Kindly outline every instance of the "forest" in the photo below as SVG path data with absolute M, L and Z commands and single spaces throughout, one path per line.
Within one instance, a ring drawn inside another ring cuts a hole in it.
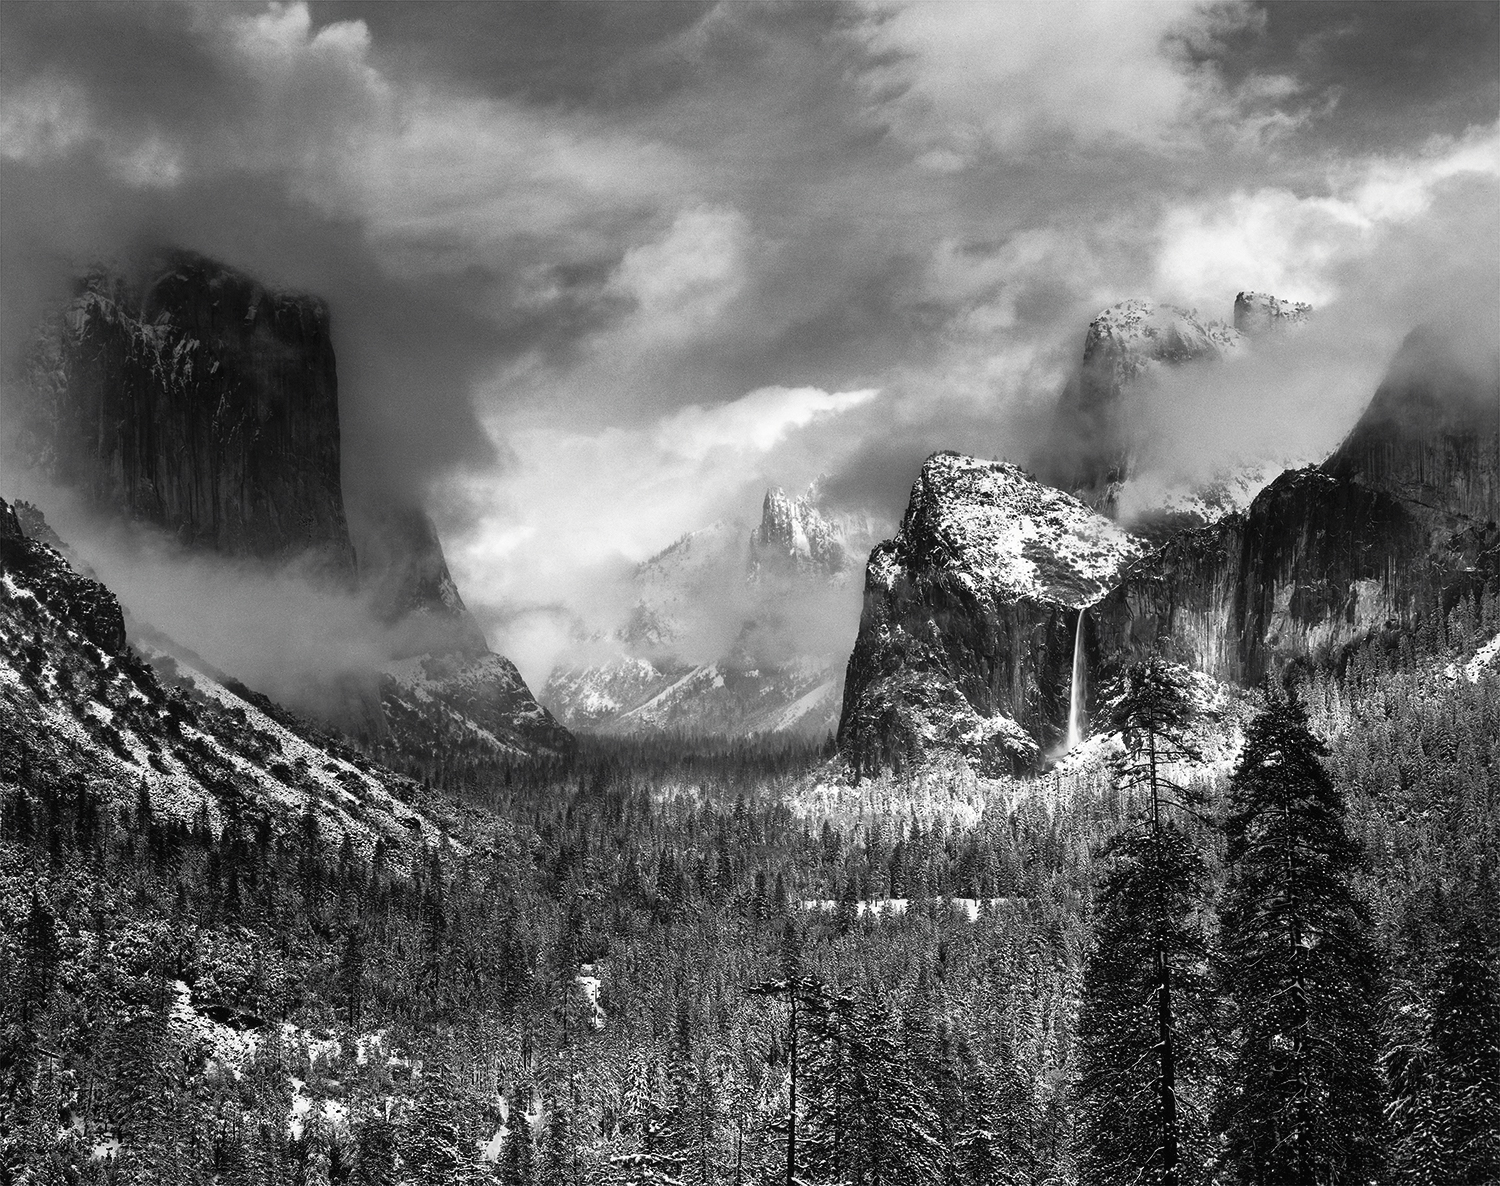
M 1258 689 L 1203 701 L 1182 670 L 1157 659 L 1114 673 L 1096 754 L 1029 781 L 977 779 L 958 768 L 852 782 L 828 743 L 586 739 L 568 761 L 500 767 L 445 751 L 417 774 L 422 794 L 450 804 L 454 845 L 398 861 L 381 843 L 365 856 L 308 812 L 290 829 L 247 801 L 229 807 L 224 825 L 166 814 L 144 792 L 102 786 L 9 750 L 0 762 L 0 1179 L 8 1183 L 409 1183 L 973 1186 L 1068 1183 L 1485 1183 L 1500 1180 L 1500 901 L 1500 670 L 1469 661 L 1500 624 L 1491 595 Z

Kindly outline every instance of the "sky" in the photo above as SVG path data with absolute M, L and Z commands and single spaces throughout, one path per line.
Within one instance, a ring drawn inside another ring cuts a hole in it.
M 1494 330 L 1500 251 L 1500 4 L 838 3 L 56 3 L 0 4 L 0 350 L 11 363 L 41 309 L 82 262 L 172 242 L 327 298 L 333 311 L 350 501 L 385 491 L 420 500 L 434 516 L 462 591 L 497 645 L 535 682 L 558 653 L 557 622 L 594 604 L 590 593 L 683 533 L 724 517 L 754 519 L 767 484 L 800 489 L 820 475 L 833 503 L 895 521 L 924 455 L 938 448 L 1027 460 L 1095 312 L 1129 296 L 1175 302 L 1224 319 L 1242 288 L 1313 302 L 1317 326 L 1281 371 L 1263 359 L 1204 413 L 1162 416 L 1183 450 L 1213 454 L 1250 427 L 1310 451 L 1349 427 L 1404 333 L 1426 319 Z

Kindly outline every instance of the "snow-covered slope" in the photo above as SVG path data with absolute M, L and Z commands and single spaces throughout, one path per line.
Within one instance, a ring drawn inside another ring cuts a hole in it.
M 110 590 L 75 572 L 54 548 L 25 536 L 10 506 L 0 500 L 0 780 L 35 786 L 42 779 L 64 779 L 122 807 L 137 811 L 142 795 L 159 817 L 193 827 L 199 821 L 219 832 L 231 816 L 294 826 L 308 813 L 331 842 L 347 837 L 355 850 L 369 856 L 378 842 L 396 866 L 408 861 L 421 843 L 448 845 L 434 812 L 444 810 L 418 785 L 381 767 L 224 676 L 187 665 L 157 646 L 131 647 L 126 642 L 124 615 Z

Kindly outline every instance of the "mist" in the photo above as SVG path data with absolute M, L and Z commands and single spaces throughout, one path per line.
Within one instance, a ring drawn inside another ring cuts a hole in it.
M 1166 488 L 1207 481 L 1226 468 L 1265 460 L 1284 467 L 1320 462 L 1337 447 L 1367 407 L 1407 336 L 1422 326 L 1439 332 L 1466 371 L 1492 375 L 1497 368 L 1496 318 L 1500 305 L 1500 211 L 1494 186 L 1465 185 L 1438 196 L 1430 217 L 1417 226 L 1401 228 L 1376 250 L 1343 268 L 1338 296 L 1314 312 L 1306 325 L 1253 337 L 1226 360 L 1183 367 L 1155 367 L 1126 392 L 1126 415 L 1138 443 L 1134 473 L 1120 511 L 1126 519 Z
M 116 594 L 126 614 L 131 641 L 185 649 L 212 667 L 294 710 L 346 728 L 363 724 L 360 697 L 373 694 L 380 669 L 394 660 L 436 649 L 451 641 L 452 624 L 414 615 L 392 623 L 377 612 L 374 589 L 358 590 L 330 578 L 321 558 L 311 553 L 277 562 L 232 558 L 185 550 L 166 531 L 97 511 L 71 493 L 27 475 L 7 473 L 5 497 L 34 503 L 61 539 L 74 566 Z
M 1248 454 L 1313 460 L 1351 427 L 1406 332 L 1425 320 L 1461 328 L 1494 309 L 1500 140 L 1491 45 L 1462 19 L 1428 23 L 1401 6 L 1374 6 L 1337 32 L 1297 6 L 1175 4 L 1023 7 L 898 5 L 701 5 L 622 23 L 611 6 L 572 5 L 567 22 L 505 4 L 478 8 L 456 23 L 442 5 L 401 7 L 340 4 L 8 4 L 0 48 L 0 436 L 15 422 L 15 370 L 40 314 L 90 261 L 126 261 L 164 246 L 190 250 L 329 303 L 338 367 L 345 499 L 351 523 L 379 505 L 419 504 L 433 516 L 462 595 L 491 640 L 535 683 L 564 656 L 602 654 L 634 604 L 633 567 L 680 536 L 722 518 L 753 519 L 767 485 L 798 489 L 821 473 L 831 502 L 894 526 L 924 456 L 940 447 L 1021 461 L 1035 457 L 1092 315 L 1124 298 L 1149 296 L 1226 320 L 1241 288 L 1312 301 L 1313 325 L 1211 370 L 1160 374 L 1135 392 L 1149 480 L 1195 480 Z M 183 633 L 248 671 L 261 644 L 280 656 L 256 671 L 264 682 L 307 653 L 357 665 L 392 648 L 362 603 L 309 588 L 293 569 L 251 574 L 133 542 L 112 560 L 99 527 L 101 559 L 142 603 L 158 599 Z M 758 606 L 738 586 L 714 590 L 687 630 L 695 656 L 730 645 Z M 800 605 L 811 647 L 845 647 L 859 615 L 856 596 Z M 1392 44 L 1444 70 L 1386 71 Z M 16 493 L 21 462 L 0 443 L 0 493 Z M 793 422 L 766 392 L 801 393 L 807 418 Z

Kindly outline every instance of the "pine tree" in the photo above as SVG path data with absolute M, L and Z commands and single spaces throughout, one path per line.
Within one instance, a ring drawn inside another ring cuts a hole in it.
M 1462 927 L 1454 952 L 1439 971 L 1432 1012 L 1431 1043 L 1434 1055 L 1437 1123 L 1443 1160 L 1442 1179 L 1456 1186 L 1473 1186 L 1500 1181 L 1500 993 L 1482 933 L 1471 921 Z
M 1185 678 L 1156 656 L 1127 669 L 1110 704 L 1111 725 L 1122 734 L 1126 748 L 1114 768 L 1116 785 L 1132 799 L 1125 828 L 1103 848 L 1106 872 L 1098 893 L 1094 951 L 1088 965 L 1079 1027 L 1082 1062 L 1079 1085 L 1082 1164 L 1089 1179 L 1103 1183 L 1154 1182 L 1167 1186 L 1199 1180 L 1205 1163 L 1206 1109 L 1201 1102 L 1211 1056 L 1210 995 L 1206 972 L 1208 941 L 1200 910 L 1207 893 L 1204 863 L 1190 828 L 1199 797 L 1168 779 L 1169 767 L 1197 757 L 1189 732 L 1195 709 Z
M 358 1186 L 393 1186 L 396 1180 L 397 1129 L 381 1111 L 371 1116 L 359 1125 L 355 1140 L 352 1180 Z
M 1306 710 L 1294 697 L 1273 696 L 1249 726 L 1245 748 L 1233 776 L 1227 829 L 1230 877 L 1221 924 L 1223 990 L 1236 1011 L 1233 1062 L 1220 1105 L 1229 1162 L 1241 1181 L 1258 1184 L 1293 1183 L 1320 1186 L 1368 1181 L 1380 1171 L 1380 1086 L 1376 1071 L 1374 1023 L 1379 973 L 1368 914 L 1349 883 L 1359 852 L 1345 830 L 1343 797 L 1322 764 L 1328 748 L 1310 731 Z
M 526 1111 L 530 1096 L 529 1088 L 518 1084 L 511 1094 L 508 1104 L 505 1142 L 502 1153 L 499 1177 L 500 1186 L 532 1186 L 534 1174 L 532 1134 Z

